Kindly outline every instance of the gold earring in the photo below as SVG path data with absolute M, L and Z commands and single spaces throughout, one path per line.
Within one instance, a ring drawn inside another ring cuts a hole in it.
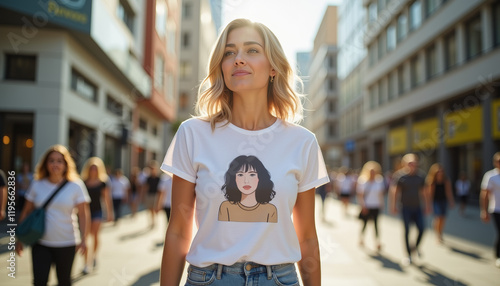
M 273 75 L 270 79 L 270 83 L 273 83 L 274 79 L 274 77 Z

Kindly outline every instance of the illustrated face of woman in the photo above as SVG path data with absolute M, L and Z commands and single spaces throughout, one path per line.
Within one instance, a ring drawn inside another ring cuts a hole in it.
M 241 27 L 231 31 L 228 35 L 221 66 L 226 86 L 232 91 L 236 93 L 243 91 L 264 89 L 266 92 L 270 76 L 274 76 L 275 74 L 264 52 L 264 43 L 262 38 L 256 30 L 250 27 Z
M 258 173 L 252 168 L 248 168 L 246 172 L 242 170 L 238 171 L 236 174 L 236 183 L 238 188 L 243 194 L 248 195 L 254 193 L 258 185 L 259 180 L 258 177 Z
M 47 164 L 47 168 L 50 175 L 58 175 L 62 176 L 64 173 L 66 169 L 66 163 L 62 154 L 58 152 L 53 152 L 48 155 Z

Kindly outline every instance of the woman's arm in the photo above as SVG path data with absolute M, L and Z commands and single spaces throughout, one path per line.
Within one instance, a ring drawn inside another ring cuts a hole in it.
M 187 181 L 174 175 L 172 185 L 172 196 L 171 219 L 169 222 L 165 238 L 161 268 L 160 273 L 160 286 L 179 286 L 185 264 L 185 259 L 191 243 L 195 201 L 195 184 Z
M 107 220 L 109 222 L 113 221 L 114 219 L 114 211 L 112 203 L 112 198 L 111 193 L 109 187 L 105 187 L 103 190 L 101 195 L 104 201 L 106 206 Z
M 312 285 L 317 286 L 321 286 L 321 268 L 319 244 L 315 224 L 315 188 L 299 193 L 293 210 L 293 220 L 296 232 L 299 240 L 302 258 L 298 263 L 299 270 L 302 278 L 303 285 L 308 286 Z
M 22 210 L 19 218 L 19 222 L 17 223 L 21 223 L 35 208 L 34 203 L 31 201 L 26 199 Z M 23 250 L 23 244 L 19 241 L 17 241 L 16 246 L 16 253 L 20 256 L 22 256 Z
M 452 190 L 451 183 L 448 179 L 445 183 L 445 193 L 449 204 L 453 209 L 454 205 L 454 200 Z
M 90 223 L 91 221 L 90 216 L 90 212 L 89 203 L 85 202 L 83 202 L 78 204 L 77 203 L 76 207 L 78 211 L 79 229 L 80 229 L 81 241 L 80 245 L 77 246 L 76 251 L 80 251 L 83 254 L 85 254 L 87 250 L 86 245 L 86 239 L 90 229 Z

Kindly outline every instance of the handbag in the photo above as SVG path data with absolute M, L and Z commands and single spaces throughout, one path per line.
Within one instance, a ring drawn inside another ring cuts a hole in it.
M 18 240 L 27 245 L 32 245 L 36 243 L 43 236 L 45 229 L 45 215 L 46 209 L 48 205 L 55 196 L 64 186 L 68 182 L 65 180 L 53 193 L 44 204 L 41 208 L 37 208 L 30 213 L 19 225 L 16 230 L 16 236 Z

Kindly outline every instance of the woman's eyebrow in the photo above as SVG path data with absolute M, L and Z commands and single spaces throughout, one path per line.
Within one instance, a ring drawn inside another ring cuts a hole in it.
M 264 47 L 258 42 L 254 41 L 248 41 L 243 43 L 244 46 L 253 45 L 259 45 L 260 47 Z M 227 45 L 226 43 L 226 47 L 236 47 L 236 45 L 232 43 L 228 43 Z

